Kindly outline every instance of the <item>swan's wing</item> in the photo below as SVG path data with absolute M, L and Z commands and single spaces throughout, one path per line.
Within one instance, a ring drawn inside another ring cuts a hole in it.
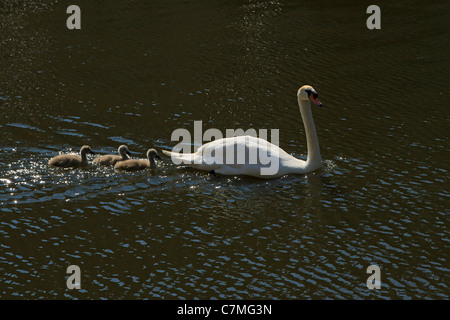
M 203 145 L 194 153 L 190 154 L 184 154 L 162 151 L 171 157 L 175 164 L 179 164 L 184 163 L 201 170 L 214 170 L 219 174 L 238 175 L 242 174 L 261 177 L 268 176 L 275 177 L 282 174 L 281 168 L 286 161 L 294 158 L 277 146 L 263 139 L 250 136 L 239 136 L 228 138 L 218 139 Z
M 214 162 L 220 164 L 234 165 L 238 166 L 255 164 L 262 165 L 266 164 L 270 159 L 279 161 L 279 158 L 290 157 L 286 152 L 277 146 L 263 139 L 251 136 L 239 136 L 237 137 L 226 138 L 215 140 L 200 147 L 196 153 L 201 154 L 204 161 L 210 163 Z
M 197 152 L 202 154 L 202 160 L 210 164 L 216 164 L 217 168 L 214 169 L 217 173 L 231 175 L 247 175 L 264 178 L 274 178 L 284 175 L 292 162 L 297 160 L 277 146 L 263 139 L 250 136 L 241 136 L 216 140 L 201 147 Z

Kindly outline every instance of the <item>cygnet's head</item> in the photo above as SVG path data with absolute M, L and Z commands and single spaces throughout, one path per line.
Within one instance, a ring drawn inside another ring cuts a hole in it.
M 121 145 L 120 147 L 119 145 L 118 152 L 121 156 L 122 155 L 126 154 L 130 156 L 131 156 L 131 153 L 129 151 L 127 146 L 125 145 Z
M 80 154 L 87 154 L 89 153 L 95 155 L 95 154 L 88 145 L 84 145 L 84 147 L 83 145 L 80 151 Z
M 156 150 L 152 148 L 147 151 L 147 158 L 150 159 L 161 159 Z

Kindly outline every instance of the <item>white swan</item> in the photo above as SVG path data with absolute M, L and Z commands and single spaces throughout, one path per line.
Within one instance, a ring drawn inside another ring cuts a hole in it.
M 312 115 L 310 101 L 317 105 L 322 106 L 322 103 L 318 99 L 318 95 L 314 88 L 308 85 L 300 87 L 297 94 L 300 111 L 305 128 L 308 153 L 307 161 L 301 160 L 292 156 L 277 146 L 263 139 L 250 136 L 241 136 L 228 138 L 218 139 L 203 145 L 194 153 L 178 153 L 162 150 L 165 154 L 171 156 L 173 162 L 177 164 L 183 163 L 197 169 L 210 171 L 225 175 L 247 175 L 262 178 L 276 178 L 287 174 L 294 173 L 302 174 L 312 172 L 321 167 L 321 157 L 318 139 Z M 245 152 L 246 163 L 236 161 L 240 154 L 242 159 L 242 152 Z M 254 161 L 250 161 L 252 155 L 260 156 Z M 229 154 L 232 153 L 231 159 L 227 159 L 227 149 Z M 266 161 L 263 161 L 261 155 L 264 155 Z M 236 152 L 229 150 L 238 150 Z

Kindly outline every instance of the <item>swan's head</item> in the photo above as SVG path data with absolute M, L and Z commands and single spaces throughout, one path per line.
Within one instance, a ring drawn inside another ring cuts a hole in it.
M 299 89 L 297 94 L 299 100 L 304 100 L 304 101 L 308 100 L 321 107 L 324 105 L 318 100 L 318 94 L 312 86 L 308 85 L 304 85 Z
M 131 156 L 131 153 L 129 151 L 127 146 L 125 145 L 121 145 L 118 149 L 118 153 L 121 155 L 127 154 L 127 155 Z

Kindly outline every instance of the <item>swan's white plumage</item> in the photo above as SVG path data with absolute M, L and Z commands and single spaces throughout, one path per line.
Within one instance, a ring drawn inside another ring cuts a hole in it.
M 204 144 L 194 153 L 188 154 L 176 153 L 164 150 L 162 151 L 167 155 L 171 156 L 173 160 L 183 163 L 197 169 L 210 171 L 213 170 L 217 173 L 227 175 L 246 175 L 264 178 L 275 178 L 286 174 L 301 167 L 306 167 L 306 162 L 293 157 L 277 146 L 263 139 L 251 136 L 240 136 L 228 138 L 220 139 Z M 266 161 L 261 161 L 260 155 L 265 155 L 264 159 L 279 163 L 279 168 L 277 173 L 273 175 L 261 175 L 261 168 L 269 168 L 271 164 Z M 232 161 L 227 161 L 227 148 L 234 148 Z M 237 151 L 244 151 L 244 155 L 245 163 L 239 162 L 238 155 L 243 155 Z M 251 158 L 252 151 L 256 157 Z M 250 159 L 255 160 L 250 163 Z
M 308 157 L 307 161 L 301 160 L 292 156 L 277 146 L 263 139 L 250 136 L 241 136 L 228 138 L 218 139 L 203 145 L 194 153 L 177 153 L 163 150 L 163 153 L 170 156 L 174 162 L 178 164 L 183 163 L 197 169 L 211 171 L 221 174 L 228 175 L 247 175 L 262 178 L 276 178 L 291 173 L 307 173 L 317 170 L 321 165 L 321 158 L 318 140 L 312 116 L 310 101 L 321 106 L 321 103 L 317 99 L 317 92 L 310 86 L 304 86 L 298 90 L 298 101 L 305 128 L 308 147 Z M 267 173 L 268 168 L 275 164 L 278 170 Z M 234 150 L 230 156 L 229 150 Z M 245 151 L 245 157 L 241 154 Z M 240 155 L 240 161 L 238 161 L 238 155 Z M 245 159 L 245 163 L 242 163 L 242 159 Z M 227 160 L 227 149 L 229 158 Z M 261 155 L 266 156 L 261 159 Z M 255 161 L 248 161 L 251 159 Z M 256 158 L 250 158 L 256 156 Z

